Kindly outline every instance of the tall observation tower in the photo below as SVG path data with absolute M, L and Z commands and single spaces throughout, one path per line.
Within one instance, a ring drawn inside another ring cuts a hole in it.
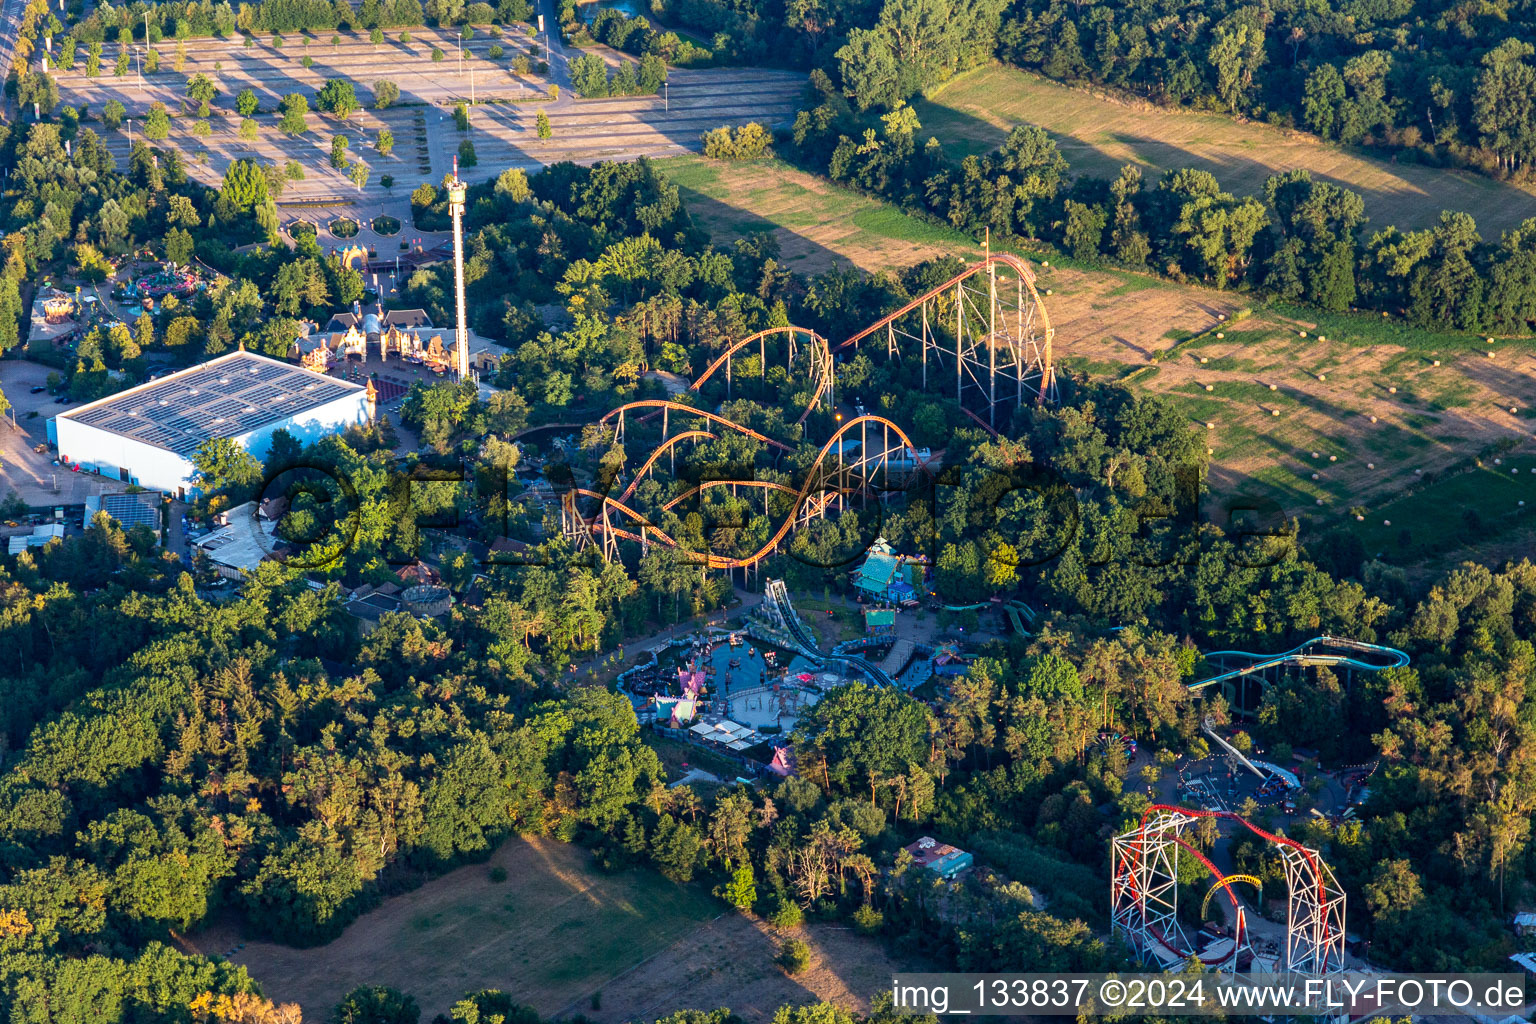
M 448 183 L 449 204 L 453 228 L 455 287 L 457 318 L 454 349 L 454 368 L 459 380 L 467 380 L 470 374 L 463 255 L 463 217 L 465 209 L 467 186 L 458 176 L 458 164 L 455 156 L 452 176 Z

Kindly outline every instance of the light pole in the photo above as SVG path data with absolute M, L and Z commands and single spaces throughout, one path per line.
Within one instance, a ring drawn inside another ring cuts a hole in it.
M 135 63 L 137 71 L 139 87 L 142 93 L 144 90 L 144 81 L 142 75 L 142 64 L 139 47 L 134 48 Z
M 125 128 L 130 151 L 131 155 L 132 140 L 131 142 L 131 119 L 125 119 Z
M 664 97 L 665 111 L 670 112 L 669 91 L 669 82 L 664 82 Z

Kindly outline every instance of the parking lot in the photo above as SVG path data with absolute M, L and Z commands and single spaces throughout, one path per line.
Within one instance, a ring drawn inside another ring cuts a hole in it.
M 15 359 L 0 360 L 0 385 L 12 407 L 0 429 L 0 498 L 14 490 L 29 506 L 80 505 L 88 496 L 122 488 L 117 481 L 75 472 L 54 464 L 54 454 L 45 448 L 43 452 L 34 451 L 35 446 L 47 443 L 47 419 L 73 407 L 56 404 L 52 395 L 44 391 L 33 393 L 32 388 L 45 386 L 50 368 L 41 364 Z

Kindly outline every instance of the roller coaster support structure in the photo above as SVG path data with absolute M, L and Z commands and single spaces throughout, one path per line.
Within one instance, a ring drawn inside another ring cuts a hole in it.
M 982 421 L 990 429 L 997 428 L 999 406 L 1021 406 L 1026 399 L 1049 403 L 1057 398 L 1052 352 L 1054 332 L 1036 287 L 1034 271 L 1012 254 L 992 254 L 849 338 L 840 347 L 857 349 L 860 343 L 884 335 L 887 358 L 901 359 L 905 348 L 916 346 L 921 360 L 923 388 L 927 390 L 930 360 L 936 372 L 953 372 L 956 402 L 964 409 L 987 409 Z
M 1138 827 L 1112 840 L 1111 917 L 1113 931 L 1125 939 L 1145 963 L 1160 970 L 1172 959 L 1198 958 L 1209 967 L 1225 971 L 1237 970 L 1248 942 L 1246 912 L 1231 890 L 1236 877 L 1223 875 L 1203 853 L 1182 836 L 1186 828 L 1202 817 L 1240 824 L 1280 852 L 1289 889 L 1284 971 L 1322 975 L 1343 970 L 1347 897 L 1318 852 L 1284 836 L 1275 835 L 1230 812 L 1197 810 L 1156 804 L 1146 810 Z M 1235 918 L 1232 948 L 1202 953 L 1189 942 L 1177 917 L 1178 859 L 1181 851 L 1189 853 L 1211 873 L 1231 904 Z

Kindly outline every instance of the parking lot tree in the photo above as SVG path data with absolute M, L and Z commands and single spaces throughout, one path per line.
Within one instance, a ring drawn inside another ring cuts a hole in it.
M 98 77 L 100 73 L 101 51 L 101 42 L 92 40 L 88 45 L 85 67 L 85 73 L 88 78 Z
M 360 161 L 353 165 L 350 175 L 351 179 L 359 190 L 363 189 L 366 185 L 370 176 L 370 169 L 367 164 Z
M 608 68 L 602 58 L 594 54 L 584 54 L 569 61 L 569 69 L 573 87 L 578 95 L 583 98 L 599 98 L 608 96 Z
M 131 63 L 131 58 L 128 50 L 125 48 L 120 50 L 115 61 L 114 72 L 115 77 L 124 77 L 128 74 Z
M 373 27 L 370 31 L 370 41 L 376 50 L 384 41 L 384 33 L 379 27 Z
M 469 114 L 466 102 L 461 101 L 454 106 L 453 115 L 453 119 L 459 131 L 466 131 L 469 129 Z
M 146 47 L 146 52 L 144 58 L 144 70 L 146 74 L 157 73 L 160 67 L 161 59 L 159 51 L 152 48 Z
M 461 167 L 467 168 L 476 166 L 478 162 L 476 151 L 472 140 L 464 139 L 458 146 L 458 161 Z
M 121 126 L 126 112 L 122 103 L 114 98 L 107 101 L 103 107 L 102 118 L 104 127 L 115 130 Z
M 71 36 L 64 39 L 61 45 L 58 60 L 58 65 L 62 70 L 69 71 L 73 70 L 75 63 L 77 47 L 77 40 Z
M 173 64 L 173 69 L 178 73 L 184 72 L 187 60 L 187 49 L 184 41 L 177 42 Z
M 151 105 L 145 119 L 144 131 L 145 137 L 151 140 L 163 140 L 168 137 L 170 126 L 170 119 L 165 105 L 157 101 Z
M 345 120 L 359 107 L 353 84 L 349 79 L 330 79 L 317 93 L 316 104 L 319 109 Z
M 212 131 L 210 122 L 206 119 L 199 119 L 194 122 L 192 129 L 192 134 L 198 138 L 206 138 L 210 136 Z
M 258 138 L 259 128 L 258 124 L 254 118 L 247 117 L 243 119 L 238 130 L 238 134 L 241 139 L 245 141 L 253 141 Z
M 307 132 L 308 128 L 306 117 L 309 107 L 305 94 L 295 92 L 286 95 L 280 103 L 282 114 L 279 124 L 280 130 L 289 135 L 298 135 Z
M 391 80 L 384 79 L 374 82 L 374 103 L 375 109 L 386 109 L 400 100 L 400 90 L 397 84 Z
M 217 96 L 218 90 L 214 83 L 203 74 L 197 73 L 188 81 L 186 90 L 188 98 L 197 104 L 198 117 L 208 117 L 212 100 Z
M 347 157 L 346 152 L 349 145 L 349 139 L 344 135 L 337 135 L 332 138 L 330 149 L 330 165 L 336 169 L 346 169 L 350 162 Z
M 255 114 L 259 107 L 258 99 L 253 89 L 245 88 L 240 91 L 236 98 L 236 109 L 241 116 L 249 118 Z
M 552 132 L 551 124 L 547 115 L 544 111 L 540 110 L 536 116 L 536 131 L 537 137 L 541 140 L 547 140 L 551 138 Z
M 392 132 L 388 127 L 380 130 L 377 137 L 376 146 L 377 152 L 382 156 L 388 157 L 392 152 L 395 140 Z

